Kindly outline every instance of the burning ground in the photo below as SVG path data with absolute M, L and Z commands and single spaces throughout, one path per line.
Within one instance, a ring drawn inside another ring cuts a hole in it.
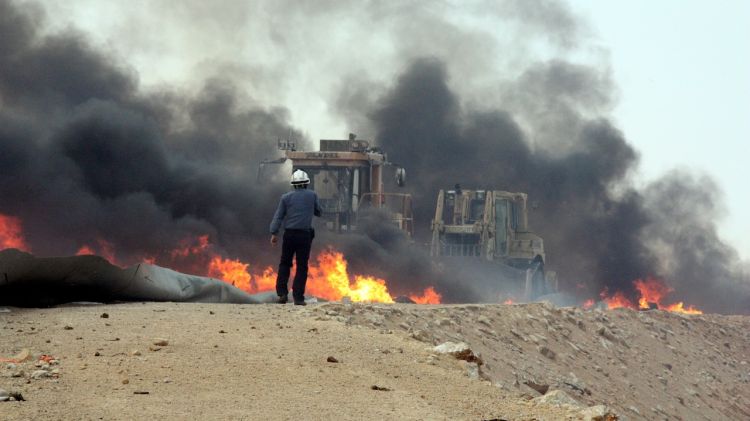
M 589 419 L 583 413 L 615 413 L 608 420 L 701 419 L 746 419 L 750 416 L 749 323 L 747 316 L 687 315 L 658 311 L 560 309 L 544 304 L 419 306 L 404 304 L 316 304 L 308 306 L 152 303 L 131 303 L 32 309 L 0 308 L 0 401 L 7 391 L 26 400 L 0 402 L 0 412 L 8 419 L 152 418 L 321 419 L 485 419 L 534 420 Z M 467 344 L 471 352 L 456 358 L 433 348 L 448 341 Z

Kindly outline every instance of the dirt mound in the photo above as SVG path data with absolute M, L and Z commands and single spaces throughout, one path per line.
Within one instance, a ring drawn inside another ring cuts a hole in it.
M 742 316 L 690 315 L 660 311 L 606 310 L 583 310 L 575 307 L 559 308 L 543 303 L 515 305 L 418 306 L 398 308 L 387 306 L 345 306 L 330 304 L 317 310 L 339 314 L 338 319 L 353 325 L 368 325 L 377 329 L 402 330 L 415 339 L 434 345 L 448 341 L 466 343 L 484 362 L 478 367 L 480 377 L 509 392 L 522 391 L 535 395 L 551 390 L 563 390 L 580 402 L 591 405 L 603 403 L 630 417 L 649 419 L 750 419 L 750 318 Z
M 0 412 L 8 419 L 146 419 L 468 419 L 546 420 L 573 419 L 746 419 L 748 415 L 748 317 L 684 316 L 660 312 L 586 311 L 537 304 L 444 306 L 340 304 L 332 303 L 306 306 L 169 303 L 132 303 L 113 305 L 70 306 L 45 309 L 0 308 L 0 358 Z

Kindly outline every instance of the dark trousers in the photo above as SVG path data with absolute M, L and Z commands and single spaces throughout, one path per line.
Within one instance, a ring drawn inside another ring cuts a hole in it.
M 310 254 L 312 241 L 312 233 L 307 230 L 290 230 L 284 232 L 282 244 L 282 252 L 280 261 L 276 286 L 277 296 L 288 296 L 288 280 L 289 280 L 293 256 L 296 256 L 296 271 L 292 287 L 294 302 L 304 301 L 304 295 L 308 270 L 308 262 Z

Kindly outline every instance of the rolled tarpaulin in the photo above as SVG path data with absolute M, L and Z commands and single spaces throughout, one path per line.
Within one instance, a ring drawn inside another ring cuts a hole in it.
M 122 301 L 159 301 L 256 304 L 267 300 L 249 294 L 231 285 L 216 279 L 185 274 L 151 264 L 139 264 L 124 269 L 111 264 L 100 256 L 39 257 L 14 249 L 0 250 L 0 305 L 9 305 L 23 307 L 49 306 L 63 303 L 81 301 L 105 302 Z

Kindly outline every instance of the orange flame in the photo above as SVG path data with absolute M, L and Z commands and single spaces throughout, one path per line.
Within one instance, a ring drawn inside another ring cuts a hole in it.
M 674 290 L 661 282 L 654 279 L 641 280 L 639 279 L 632 282 L 640 294 L 639 303 L 638 307 L 641 309 L 650 309 L 649 303 L 654 303 L 659 304 L 664 297 Z
M 94 250 L 89 246 L 88 245 L 84 245 L 79 248 L 75 255 L 77 256 L 86 255 L 94 255 L 96 254 Z
M 513 299 L 509 298 L 504 301 L 503 300 L 503 304 L 508 305 L 514 304 L 514 303 Z
M 189 239 L 181 241 L 180 247 L 173 250 L 170 252 L 172 258 L 183 257 L 187 257 L 193 255 L 197 255 L 205 252 L 209 245 L 209 235 L 203 235 L 198 237 L 196 243 Z
M 595 303 L 596 302 L 592 299 L 587 299 L 582 305 L 583 308 L 585 309 L 589 309 L 593 307 Z
M 442 295 L 436 292 L 433 287 L 429 287 L 424 290 L 423 295 L 418 295 L 414 294 L 408 296 L 411 300 L 418 304 L 441 304 Z
M 0 250 L 8 248 L 14 248 L 23 251 L 30 251 L 30 247 L 26 243 L 22 231 L 20 218 L 0 214 Z
M 627 308 L 635 309 L 635 305 L 620 291 L 617 291 L 613 296 L 608 296 L 605 289 L 601 295 L 603 300 L 607 305 L 609 309 L 622 308 L 624 307 Z
M 337 301 L 347 297 L 355 302 L 370 302 L 393 303 L 394 300 L 388 289 L 386 281 L 377 277 L 357 274 L 351 276 L 348 272 L 348 264 L 342 253 L 329 248 L 320 253 L 309 266 L 306 293 L 323 299 Z M 217 278 L 249 293 L 255 293 L 275 289 L 277 274 L 272 267 L 267 267 L 261 272 L 254 271 L 250 264 L 236 259 L 229 259 L 215 253 L 207 234 L 195 238 L 182 240 L 178 247 L 158 257 L 145 257 L 140 260 L 155 265 L 159 259 L 162 264 L 169 262 L 173 264 L 188 260 L 202 263 L 203 270 L 198 267 L 198 272 L 202 271 L 208 276 Z M 98 253 L 115 264 L 114 248 L 106 241 L 98 239 L 98 247 L 84 245 L 78 250 L 77 255 Z M 413 301 L 420 304 L 439 304 L 443 298 L 433 287 L 429 287 L 420 294 L 416 293 L 409 296 Z
M 338 301 L 345 297 L 349 298 L 354 302 L 370 302 L 393 303 L 394 299 L 388 290 L 386 280 L 372 276 L 358 275 L 351 276 L 348 272 L 348 264 L 342 253 L 329 249 L 320 253 L 315 260 L 309 267 L 306 288 L 306 293 L 327 300 Z M 250 270 L 249 265 L 238 260 L 225 259 L 219 256 L 213 256 L 209 264 L 208 275 L 222 280 L 250 293 L 255 293 L 275 289 L 277 274 L 271 267 L 267 267 L 262 273 L 254 273 Z M 418 304 L 440 304 L 442 296 L 429 286 L 421 295 L 415 293 L 409 297 Z
M 673 312 L 678 312 L 688 314 L 703 314 L 702 311 L 692 306 L 685 307 L 682 301 L 675 304 L 662 304 L 662 300 L 674 290 L 662 281 L 651 278 L 644 280 L 636 279 L 633 283 L 640 296 L 637 306 L 631 301 L 621 292 L 617 291 L 614 295 L 610 296 L 605 288 L 600 295 L 602 299 L 607 305 L 609 309 L 624 307 L 635 309 L 649 309 L 653 303 L 658 309 Z
M 703 311 L 699 310 L 693 306 L 689 306 L 685 309 L 683 302 L 677 302 L 679 303 L 668 305 L 665 309 L 668 311 L 673 312 L 677 312 L 685 314 L 703 314 Z
M 238 288 L 245 290 L 251 290 L 251 277 L 247 270 L 249 265 L 241 262 L 239 260 L 223 259 L 218 256 L 212 258 L 209 264 L 208 273 L 209 276 L 220 278 L 226 282 L 230 283 Z
M 344 258 L 342 253 L 329 249 L 319 254 L 317 258 L 317 264 L 310 266 L 307 287 L 307 291 L 312 295 L 331 300 L 340 300 L 344 297 L 348 297 L 355 302 L 360 302 L 364 301 L 375 302 L 394 303 L 393 298 L 388 291 L 385 280 L 370 276 L 356 275 L 352 284 L 347 269 L 347 262 Z
M 103 239 L 99 238 L 96 240 L 99 246 L 95 248 L 85 244 L 79 248 L 76 254 L 77 256 L 84 255 L 99 255 L 103 257 L 107 260 L 114 265 L 119 265 L 115 257 L 115 252 L 113 244 Z
M 277 275 L 275 271 L 271 267 L 267 267 L 261 275 L 257 275 L 253 276 L 253 282 L 255 286 L 255 292 L 262 291 L 275 290 L 276 281 Z
M 679 302 L 675 304 L 666 305 L 662 303 L 663 298 L 674 290 L 668 286 L 663 282 L 659 280 L 649 278 L 645 280 L 638 280 L 634 281 L 634 285 L 641 295 L 639 302 L 639 308 L 645 309 L 649 308 L 649 303 L 655 303 L 658 309 L 689 314 L 703 314 L 703 312 L 692 306 L 685 308 L 683 302 Z

